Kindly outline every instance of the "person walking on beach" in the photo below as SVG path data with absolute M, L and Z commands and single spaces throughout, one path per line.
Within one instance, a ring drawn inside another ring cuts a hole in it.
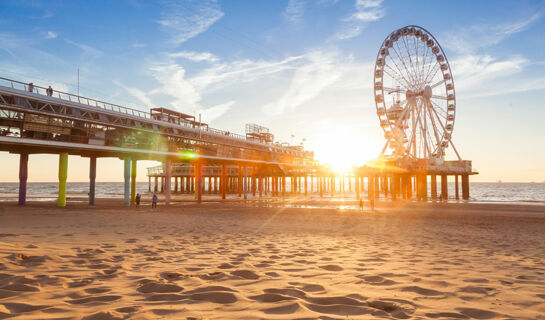
M 138 208 L 140 204 L 141 196 L 139 193 L 136 195 L 135 202 L 137 208 Z
M 363 212 L 363 199 L 360 198 L 359 204 L 361 212 L 362 210 Z
M 47 96 L 52 97 L 53 93 L 53 90 L 50 84 L 49 86 L 46 90 L 46 92 Z
M 156 194 L 153 194 L 152 201 L 152 208 L 157 208 L 157 202 L 158 198 L 157 198 Z

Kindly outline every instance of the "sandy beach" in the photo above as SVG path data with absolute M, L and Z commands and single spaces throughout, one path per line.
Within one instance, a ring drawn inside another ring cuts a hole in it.
M 25 207 L 5 203 L 0 205 L 0 319 L 377 319 L 545 319 L 545 207 L 536 206 L 483 204 L 402 204 L 379 207 L 374 212 L 348 209 L 285 207 L 282 202 L 231 203 L 177 204 L 152 211 L 148 205 L 134 210 L 106 202 L 92 209 L 82 204 L 60 209 L 49 203 L 32 203 Z

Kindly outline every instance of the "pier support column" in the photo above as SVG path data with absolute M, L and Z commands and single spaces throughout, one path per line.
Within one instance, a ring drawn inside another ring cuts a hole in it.
M 226 186 L 227 182 L 226 175 L 226 164 L 222 164 L 221 167 L 221 182 L 220 182 L 222 198 L 224 201 L 226 198 Z
M 151 176 L 148 176 L 148 192 L 151 193 Z
M 423 201 L 427 201 L 428 199 L 428 193 L 427 186 L 428 188 L 427 181 L 427 174 L 423 173 L 421 179 L 422 179 L 421 186 L 422 184 L 422 189 L 421 193 L 422 195 L 422 199 Z
M 165 205 L 169 205 L 170 201 L 171 189 L 171 160 L 166 158 L 165 163 Z M 134 169 L 134 164 L 133 167 Z
M 379 198 L 380 194 L 380 176 L 373 176 L 374 188 L 374 192 L 375 198 Z
M 94 205 L 95 203 L 95 191 L 96 171 L 96 157 L 90 157 L 90 167 L 89 176 L 90 180 L 89 191 L 89 205 Z
M 21 153 L 20 156 L 19 179 L 19 191 L 18 204 L 21 205 L 25 205 L 26 201 L 27 182 L 28 174 L 28 163 L 29 155 L 26 153 Z
M 174 179 L 175 185 L 174 189 L 174 193 L 178 193 L 179 189 L 178 181 L 178 177 L 175 176 Z
M 124 160 L 124 205 L 129 207 L 130 203 L 130 189 L 131 163 L 131 159 L 128 155 Z
M 441 177 L 441 199 L 446 200 L 448 200 L 448 184 L 447 180 L 448 176 L 446 174 L 442 174 Z
M 244 166 L 243 169 L 243 197 L 245 201 L 247 199 L 248 185 L 247 167 L 248 166 Z
M 203 171 L 201 162 L 200 164 L 198 161 L 195 165 L 195 189 L 196 199 L 198 203 L 201 203 L 202 199 L 203 187 L 202 170 Z
M 469 183 L 469 175 L 465 174 L 463 175 L 462 176 L 462 196 L 463 200 L 469 200 L 470 196 Z
M 360 189 L 359 176 L 356 176 L 355 179 L 355 185 L 356 199 L 359 200 L 360 200 Z
M 455 196 L 456 200 L 459 200 L 459 176 L 457 175 L 455 175 Z
M 432 200 L 436 200 L 437 198 L 437 176 L 435 175 L 431 175 L 431 196 Z
M 239 164 L 238 169 L 238 197 L 241 197 L 242 195 L 243 184 L 242 177 L 242 168 Z
M 397 197 L 397 193 L 398 183 L 399 180 L 397 175 L 392 175 L 390 178 L 390 192 L 392 201 L 395 201 Z
M 137 161 L 136 159 L 135 159 L 131 161 L 131 184 L 130 201 L 130 205 L 135 205 L 136 193 L 136 187 Z
M 368 199 L 370 200 L 374 199 L 376 195 L 375 190 L 375 177 L 373 176 L 369 176 L 368 179 Z
M 59 170 L 58 174 L 59 182 L 58 205 L 58 206 L 62 207 L 66 206 L 66 187 L 67 175 L 68 157 L 68 153 L 60 153 L 59 156 Z
M 155 176 L 154 183 L 154 193 L 157 193 L 158 191 L 158 178 L 159 177 Z

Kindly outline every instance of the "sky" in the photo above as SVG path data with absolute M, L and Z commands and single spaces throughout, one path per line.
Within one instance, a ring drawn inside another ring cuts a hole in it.
M 150 1 L 130 0 L 108 1 L 3 1 L 0 5 L 0 76 L 76 93 L 79 68 L 79 94 L 143 110 L 159 106 L 201 116 L 213 127 L 243 134 L 245 123 L 255 123 L 268 127 L 278 140 L 298 144 L 304 141 L 305 149 L 314 150 L 316 160 L 343 167 L 362 164 L 379 155 L 385 141 L 378 121 L 372 88 L 374 64 L 382 42 L 390 32 L 407 25 L 419 25 L 430 31 L 439 41 L 450 63 L 455 83 L 457 104 L 453 141 L 462 158 L 473 161 L 473 167 L 481 173 L 471 181 L 545 182 L 545 1 L 454 1 L 332 0 L 219 1 L 205 0 L 183 1 Z M 57 155 L 30 155 L 29 181 L 57 181 Z M 123 165 L 120 159 L 109 158 L 98 161 L 97 181 L 122 181 Z M 18 181 L 18 155 L 0 152 L 2 182 Z M 86 158 L 70 156 L 68 181 L 88 181 L 89 162 Z M 146 182 L 145 168 L 158 163 L 141 161 L 138 170 L 138 180 Z M 450 147 L 446 158 L 455 159 Z

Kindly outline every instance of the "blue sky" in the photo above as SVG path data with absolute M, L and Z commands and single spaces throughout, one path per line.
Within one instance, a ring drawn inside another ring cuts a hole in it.
M 544 126 L 545 68 L 545 4 L 541 1 L 390 1 L 386 0 L 198 1 L 4 1 L 0 2 L 0 76 L 45 85 L 52 84 L 55 89 L 76 92 L 76 73 L 80 68 L 80 94 L 146 110 L 151 106 L 164 106 L 188 113 L 202 113 L 205 120 L 215 127 L 242 133 L 245 123 L 258 123 L 269 127 L 279 140 L 297 143 L 306 138 L 306 148 L 316 151 L 316 158 L 325 162 L 341 162 L 345 165 L 360 164 L 379 154 L 384 142 L 378 122 L 372 93 L 373 69 L 378 49 L 384 39 L 391 31 L 409 24 L 421 25 L 435 35 L 445 51 L 453 70 L 457 97 L 457 115 L 453 139 L 463 158 L 473 160 L 481 175 L 474 180 L 491 181 L 545 181 L 545 132 Z M 57 173 L 39 169 L 56 165 L 56 156 L 31 156 L 30 180 L 55 181 Z M 121 180 L 121 160 L 111 159 L 99 161 L 99 181 Z M 85 181 L 87 177 L 87 161 L 74 156 L 70 181 Z M 17 156 L 1 153 L 2 167 L 13 167 L 5 181 L 17 181 Z M 142 162 L 141 170 L 150 164 Z

